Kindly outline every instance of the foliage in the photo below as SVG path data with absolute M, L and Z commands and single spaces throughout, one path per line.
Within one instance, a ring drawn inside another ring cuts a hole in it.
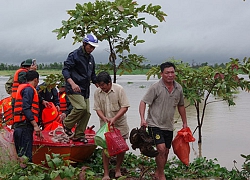
M 65 81 L 65 80 L 62 74 L 49 74 L 49 76 L 48 74 L 44 80 L 43 79 L 44 83 L 44 84 L 40 86 L 40 90 L 42 91 L 46 91 L 44 90 L 48 89 L 46 90 L 51 91 L 51 89 L 56 87 L 57 86 L 61 87 L 63 83 L 64 85 Z
M 85 172 L 82 172 L 83 168 L 74 167 L 70 165 L 70 161 L 65 159 L 65 158 L 70 155 L 64 154 L 66 155 L 54 154 L 53 153 L 50 155 L 46 154 L 46 160 L 41 164 L 43 165 L 39 165 L 29 162 L 28 163 L 28 158 L 24 156 L 23 158 L 26 159 L 23 164 L 27 167 L 23 168 L 17 163 L 13 165 L 15 166 L 5 166 L 1 168 L 0 173 L 0 179 L 7 180 L 11 179 L 14 180 L 25 180 L 23 179 L 32 180 L 51 180 L 58 179 L 59 176 L 61 179 L 76 180 L 86 178 L 89 180 L 93 179 L 94 173 L 89 171 L 90 170 L 85 170 Z
M 90 168 L 94 173 L 95 171 L 96 176 L 101 176 L 103 172 L 102 159 L 102 154 L 101 149 L 96 149 L 89 159 L 88 159 L 84 162 L 79 164 L 79 166 L 86 166 L 90 167 Z
M 38 63 L 38 69 L 41 70 L 46 69 L 50 69 L 54 70 L 55 69 L 62 70 L 63 65 L 61 61 L 60 63 L 55 62 L 54 63 L 46 64 L 42 63 Z M 20 68 L 20 65 L 16 65 L 10 64 L 8 65 L 7 63 L 3 64 L 5 63 L 0 63 L 0 71 L 7 70 L 11 71 L 12 70 L 16 70 Z
M 10 161 L 5 162 L 7 161 L 1 161 L 0 164 L 0 179 L 8 179 L 9 175 L 10 174 L 14 172 L 12 171 L 16 171 L 17 167 L 16 161 L 14 161 L 8 160 Z M 1 151 L 1 156 L 6 156 L 5 151 L 3 155 L 3 151 Z M 1 146 L 0 148 L 1 150 Z
M 229 171 L 224 167 L 222 167 L 218 164 L 216 164 L 217 159 L 211 160 L 213 159 L 206 159 L 206 157 L 202 157 L 196 158 L 187 166 L 182 163 L 177 159 L 175 157 L 169 161 L 166 165 L 165 167 L 165 171 L 166 179 L 172 179 L 177 177 L 180 178 L 187 178 L 191 179 L 204 178 L 218 178 L 230 180 L 231 179 L 235 180 L 239 180 L 244 179 L 241 175 L 237 170 L 233 169 Z
M 53 154 L 51 156 L 47 154 L 45 155 L 46 157 L 46 161 L 42 163 L 45 165 L 48 165 L 49 167 L 49 171 L 51 171 L 51 173 L 45 174 L 50 177 L 48 178 L 54 179 L 59 176 L 63 179 L 63 178 L 74 179 L 78 179 L 78 176 L 80 172 L 80 169 L 76 168 L 75 169 L 72 165 L 71 167 L 69 160 L 64 160 L 64 157 L 70 155 L 65 155 L 55 154 L 51 153 Z
M 245 158 L 245 161 L 243 165 L 242 164 L 242 169 L 241 174 L 242 176 L 249 179 L 250 177 L 250 155 L 247 155 L 241 154 L 241 157 Z
M 137 35 L 133 36 L 128 30 L 141 26 L 144 34 L 147 30 L 151 33 L 156 33 L 157 25 L 151 25 L 146 22 L 145 17 L 141 16 L 143 13 L 154 17 L 161 22 L 165 20 L 164 16 L 168 16 L 161 10 L 161 5 L 151 5 L 153 4 L 139 6 L 136 1 L 130 0 L 116 0 L 112 1 L 100 0 L 102 1 L 97 0 L 93 3 L 89 2 L 81 5 L 77 3 L 75 9 L 67 11 L 70 17 L 67 21 L 63 20 L 60 28 L 53 30 L 53 32 L 57 33 L 57 39 L 65 38 L 73 30 L 73 45 L 77 42 L 81 42 L 85 34 L 90 33 L 94 33 L 100 41 L 108 40 L 108 49 L 109 55 L 107 59 L 109 63 L 105 67 L 114 72 L 114 82 L 116 82 L 116 74 L 118 69 L 122 69 L 120 75 L 125 71 L 131 72 L 134 69 L 140 68 L 142 63 L 146 60 L 143 56 L 135 54 L 130 54 L 130 45 L 136 46 L 139 42 L 143 44 L 144 40 L 139 40 Z M 121 61 L 117 64 L 117 58 Z
M 127 61 L 124 59 L 117 67 L 115 73 L 114 72 L 113 70 L 114 64 L 110 62 L 106 64 L 99 64 L 97 68 L 97 74 L 102 71 L 106 71 L 110 73 L 110 74 L 119 74 L 120 76 L 126 74 L 133 74 L 134 71 L 143 71 L 143 65 L 141 63 L 145 61 L 145 58 L 143 56 L 139 55 L 139 56 L 134 54 L 130 54 L 127 56 L 131 59 L 129 60 L 126 56 Z M 116 79 L 115 77 L 114 79 Z
M 250 58 L 244 58 L 242 62 L 238 59 L 231 58 L 231 61 L 226 64 L 225 68 L 221 67 L 202 66 L 198 68 L 193 68 L 189 66 L 189 64 L 178 61 L 171 60 L 176 64 L 176 81 L 182 85 L 185 98 L 189 101 L 190 105 L 194 105 L 196 110 L 197 116 L 197 125 L 199 136 L 198 143 L 201 143 L 201 130 L 204 120 L 206 108 L 208 104 L 220 101 L 226 101 L 229 106 L 235 105 L 234 99 L 236 94 L 238 93 L 239 89 L 249 91 L 250 87 L 250 82 L 242 77 L 238 76 L 242 73 L 249 75 L 250 65 Z M 147 76 L 148 80 L 152 75 L 155 76 L 157 75 L 160 79 L 160 68 L 159 66 L 153 67 L 148 71 Z M 216 98 L 214 100 L 208 99 L 212 96 Z
M 62 71 L 63 67 L 63 63 L 61 62 L 54 62 L 52 63 L 47 64 L 43 63 L 38 63 L 38 70 L 40 75 L 57 74 Z M 21 67 L 18 65 L 16 65 L 4 63 L 0 63 L 0 75 L 9 75 L 14 74 L 15 70 L 19 69 Z M 135 71 L 138 71 L 152 69 L 150 68 L 154 67 L 158 65 L 144 64 L 140 64 L 141 68 L 137 69 L 133 69 L 133 71 L 129 72 L 126 73 L 129 74 L 135 74 L 134 70 Z M 104 68 L 106 70 L 111 69 L 112 65 L 108 63 L 109 64 L 96 63 L 96 70 L 99 71 Z M 192 66 L 194 68 L 198 68 L 205 65 L 204 64 L 208 65 L 207 64 L 209 63 L 202 63 L 198 65 L 197 63 L 193 63 Z M 221 63 L 219 66 L 216 62 L 215 64 L 210 66 L 215 67 L 225 67 L 224 63 Z M 122 70 L 118 70 L 118 74 L 122 74 Z M 110 66 L 111 67 L 106 68 L 104 67 L 106 66 Z M 52 72 L 50 71 L 54 71 L 57 73 Z M 112 70 L 111 73 L 112 75 Z M 138 74 L 137 72 L 136 74 Z M 143 74 L 145 74 L 144 72 Z M 47 70 L 49 71 L 46 71 Z M 125 72 L 124 73 L 125 75 Z
M 42 70 L 38 70 L 39 75 L 42 76 L 47 76 L 51 74 L 57 75 L 55 74 L 61 74 L 61 68 L 60 70 L 58 69 L 44 69 Z M 144 68 L 142 69 L 138 69 L 134 70 L 131 72 L 124 72 L 123 76 L 124 75 L 145 75 L 147 73 L 148 69 L 149 68 Z M 14 74 L 15 72 L 15 70 L 2 70 L 4 71 L 0 71 L 0 76 L 9 76 Z M 101 70 L 104 70 L 98 67 L 99 68 L 96 68 L 97 75 Z M 112 71 L 108 71 L 110 74 L 111 76 L 113 73 Z M 117 70 L 118 74 L 120 74 L 121 70 Z
M 127 177 L 128 178 L 132 177 L 137 178 L 152 179 L 152 175 L 153 169 L 156 165 L 154 160 L 145 156 L 137 156 L 130 152 L 125 154 L 125 157 L 123 163 L 123 167 L 126 167 L 121 170 L 124 176 L 122 177 Z M 89 166 L 92 171 L 96 173 L 96 178 L 101 177 L 102 177 L 103 173 L 102 156 L 102 149 L 96 149 L 92 156 L 85 162 L 78 165 L 83 166 Z M 115 168 L 116 162 L 115 158 L 111 157 L 110 164 L 109 164 L 111 171 Z
M 0 70 L 16 70 L 20 68 L 20 65 L 16 65 L 10 64 L 12 65 L 7 65 L 7 62 L 6 64 L 2 63 L 0 65 Z
M 22 157 L 25 159 L 24 163 L 26 167 L 22 168 L 17 162 L 14 166 L 11 167 L 11 171 L 1 171 L 4 169 L 1 169 L 0 178 L 3 179 L 11 179 L 15 180 L 20 179 L 20 180 L 24 179 L 41 180 L 50 180 L 54 179 L 58 176 L 71 178 L 78 173 L 76 168 L 73 168 L 71 165 L 70 167 L 67 161 L 63 160 L 63 156 L 57 154 L 53 154 L 51 159 L 50 155 L 46 155 L 46 160 L 49 165 L 49 169 L 44 166 L 34 164 L 30 162 L 28 162 L 28 158 L 26 157 Z
M 70 166 L 70 161 L 65 159 L 69 155 L 64 155 L 54 154 L 50 155 L 46 154 L 46 159 L 43 163 L 43 165 L 37 165 L 26 161 L 27 168 L 21 168 L 19 164 L 15 163 L 0 164 L 0 179 L 6 180 L 13 179 L 11 180 L 20 179 L 45 180 L 51 180 L 59 177 L 62 179 L 75 179 L 96 180 L 100 180 L 103 174 L 102 157 L 102 149 L 96 149 L 93 155 L 84 163 L 78 163 L 77 167 Z M 195 159 L 187 166 L 183 164 L 180 160 L 175 157 L 169 160 L 165 166 L 165 173 L 166 179 L 172 180 L 179 178 L 197 179 L 198 178 L 217 178 L 231 180 L 245 180 L 250 177 L 250 155 L 240 155 L 246 160 L 242 166 L 242 172 L 235 168 L 228 170 L 216 163 L 218 159 L 209 160 L 204 157 L 200 157 Z M 151 180 L 156 166 L 155 160 L 142 155 L 138 156 L 130 152 L 125 154 L 125 158 L 122 167 L 124 167 L 122 173 L 125 175 L 117 180 L 120 180 L 128 178 L 138 179 Z M 115 168 L 116 161 L 111 158 L 110 165 L 111 170 Z
M 166 179 L 186 178 L 190 179 L 203 178 L 218 178 L 230 180 L 243 180 L 249 177 L 250 170 L 249 168 L 249 164 L 245 164 L 250 160 L 244 162 L 242 172 L 236 169 L 233 169 L 230 171 L 216 163 L 218 159 L 209 160 L 204 157 L 200 157 L 195 159 L 187 166 L 183 164 L 180 160 L 175 157 L 169 160 L 165 166 L 165 173 Z M 156 165 L 154 158 L 150 158 L 142 155 L 137 156 L 132 153 L 126 153 L 125 158 L 123 163 L 123 167 L 125 167 L 126 171 L 125 175 L 129 178 L 133 177 L 138 179 L 151 180 L 153 176 Z M 79 165 L 88 165 L 92 171 L 96 173 L 96 177 L 102 177 L 103 170 L 102 167 L 102 162 L 101 149 L 97 149 L 90 159 L 84 163 Z M 110 168 L 115 168 L 115 161 L 111 161 Z M 248 165 L 248 168 L 244 168 L 244 167 Z M 250 155 L 246 157 L 250 158 Z

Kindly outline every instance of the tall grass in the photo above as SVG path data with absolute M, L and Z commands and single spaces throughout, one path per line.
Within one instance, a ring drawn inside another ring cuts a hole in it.
M 60 74 L 62 73 L 61 70 L 55 69 L 43 70 L 39 70 L 39 69 L 37 70 L 41 77 L 42 76 L 46 76 L 50 74 Z M 135 69 L 137 70 L 134 70 L 130 73 L 126 72 L 125 71 L 123 75 L 143 75 L 147 73 L 148 69 Z M 0 76 L 7 76 L 14 75 L 14 74 L 16 70 L 0 70 Z M 117 75 L 119 76 L 121 71 L 119 70 L 118 69 Z M 112 71 L 108 72 L 112 75 L 113 73 Z
M 45 76 L 51 74 L 61 74 L 61 70 L 49 69 L 51 70 L 37 70 L 37 72 L 38 72 L 40 76 Z M 0 72 L 0 76 L 7 76 L 14 75 L 14 74 L 16 70 L 1 70 Z

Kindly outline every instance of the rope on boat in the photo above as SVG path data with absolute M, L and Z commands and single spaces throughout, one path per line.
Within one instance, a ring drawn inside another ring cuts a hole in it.
M 49 134 L 50 136 L 54 136 L 50 139 L 53 141 L 59 143 L 68 143 L 70 142 L 70 138 L 64 131 L 63 127 L 59 126 L 54 130 L 50 131 Z

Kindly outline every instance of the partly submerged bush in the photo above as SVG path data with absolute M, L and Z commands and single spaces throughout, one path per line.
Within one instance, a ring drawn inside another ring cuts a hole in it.
M 246 161 L 243 165 L 244 169 L 240 171 L 235 168 L 231 170 L 227 170 L 227 168 L 223 167 L 216 163 L 218 159 L 209 160 L 204 157 L 197 158 L 192 161 L 188 166 L 184 165 L 180 160 L 175 157 L 169 159 L 165 167 L 165 174 L 167 179 L 169 180 L 177 178 L 191 179 L 206 178 L 218 178 L 228 180 L 245 180 L 249 178 L 250 168 L 250 164 L 249 160 L 250 158 L 250 154 L 248 157 L 248 166 L 246 166 Z M 141 155 L 137 156 L 129 152 L 130 153 L 126 153 L 123 165 L 123 168 L 125 168 L 124 175 L 128 177 L 137 177 L 138 179 L 142 179 L 148 180 L 152 179 L 156 165 L 154 158 L 150 158 Z M 97 174 L 100 178 L 103 173 L 102 162 L 101 150 L 97 149 L 91 158 L 83 164 L 90 167 L 91 170 Z M 115 161 L 111 159 L 110 168 L 115 168 Z M 248 176 L 246 175 L 248 171 Z
M 7 163 L 0 163 L 0 179 L 6 180 L 13 179 L 11 180 L 20 179 L 45 180 L 51 180 L 58 177 L 68 179 L 80 179 L 80 177 L 84 180 L 95 180 L 99 179 L 103 176 L 102 153 L 102 149 L 96 149 L 91 157 L 83 163 L 78 163 L 76 167 L 73 167 L 68 160 L 64 160 L 64 155 L 54 154 L 50 155 L 46 155 L 46 161 L 43 162 L 44 166 L 26 162 L 27 167 L 22 169 L 16 161 L 10 161 Z M 188 166 L 184 165 L 180 160 L 175 157 L 169 160 L 165 167 L 165 171 L 166 179 L 170 180 L 183 179 L 190 179 L 207 178 L 231 180 L 247 180 L 250 176 L 250 155 L 241 155 L 245 160 L 241 170 L 234 168 L 232 170 L 228 170 L 216 163 L 218 159 L 209 160 L 204 157 L 194 159 Z M 139 179 L 151 180 L 156 166 L 154 158 L 149 158 L 145 156 L 138 156 L 130 152 L 125 155 L 122 171 L 123 175 L 122 179 L 131 178 L 131 177 Z M 110 165 L 111 172 L 114 171 L 116 161 L 115 158 L 111 158 Z

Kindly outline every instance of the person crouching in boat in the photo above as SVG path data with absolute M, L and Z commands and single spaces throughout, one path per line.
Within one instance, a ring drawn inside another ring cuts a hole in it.
M 60 104 L 59 100 L 58 93 L 57 89 L 55 87 L 50 89 L 48 89 L 46 84 L 44 81 L 41 85 L 40 83 L 36 88 L 37 92 L 38 90 L 39 98 L 40 98 L 50 103 L 49 104 L 49 105 L 46 109 L 46 107 L 43 103 L 39 103 L 40 112 L 39 113 L 39 124 L 42 128 L 43 129 L 54 121 L 59 121 Z
M 65 89 L 65 83 L 62 84 L 60 84 L 56 87 L 60 90 L 59 91 L 55 96 L 55 92 L 53 92 L 53 96 L 51 93 L 52 93 L 52 89 L 50 93 L 52 97 L 58 96 L 59 98 L 59 105 L 60 107 L 58 109 L 56 105 L 55 107 L 55 102 L 50 102 L 50 106 L 48 107 L 43 108 L 41 118 L 42 122 L 43 130 L 50 130 L 48 131 L 55 130 L 58 126 L 62 126 L 62 122 L 71 111 L 73 107 L 72 106 L 66 94 Z M 56 88 L 52 88 L 55 89 L 56 89 L 56 93 L 57 91 L 57 89 Z M 47 90 L 47 94 L 49 93 Z M 73 130 L 76 128 L 72 128 Z M 55 99 L 53 98 L 52 98 L 50 99 Z
M 43 139 L 43 136 L 39 127 L 37 123 L 39 114 L 39 99 L 38 94 L 35 88 L 39 82 L 39 76 L 38 72 L 34 71 L 28 71 L 26 74 L 27 83 L 21 84 L 18 86 L 17 93 L 15 98 L 14 107 L 14 125 L 13 123 L 14 132 L 13 134 L 14 142 L 17 154 L 22 164 L 22 155 L 28 157 L 29 161 L 32 162 L 32 156 L 33 134 L 34 130 L 36 134 L 39 138 Z
M 68 98 L 65 89 L 66 91 L 65 84 L 66 86 L 65 82 L 60 85 L 62 86 L 57 86 L 57 87 L 59 91 L 58 93 L 60 105 L 60 113 L 59 111 L 60 117 L 60 122 L 64 122 L 63 121 L 71 111 L 73 108 L 72 104 L 71 103 Z

